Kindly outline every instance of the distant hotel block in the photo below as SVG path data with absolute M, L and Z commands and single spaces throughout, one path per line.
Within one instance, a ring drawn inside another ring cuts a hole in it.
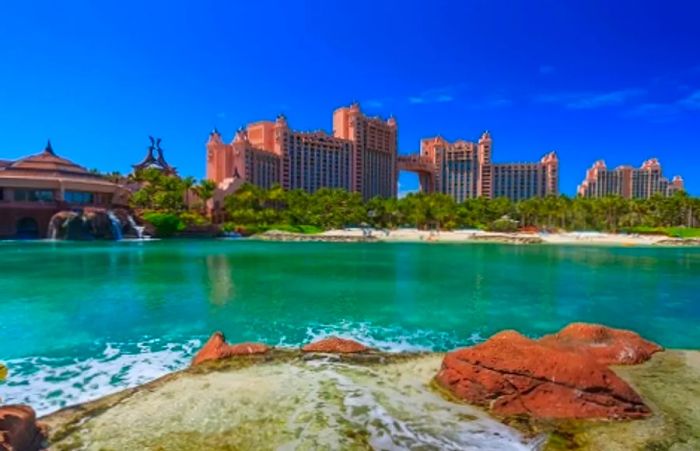
M 219 132 L 215 130 L 211 133 L 207 145 L 207 178 L 215 182 L 222 188 L 247 182 L 266 188 L 278 182 L 284 189 L 302 189 L 312 193 L 322 187 L 339 188 L 360 193 L 365 200 L 375 196 L 395 197 L 397 183 L 397 125 L 394 118 L 385 120 L 364 116 L 357 103 L 348 107 L 338 108 L 333 115 L 333 136 L 321 131 L 307 132 L 292 130 L 288 125 L 286 118 L 280 114 L 275 121 L 264 121 L 250 124 L 238 131 L 230 144 L 224 143 Z
M 669 196 L 676 192 L 684 189 L 684 182 L 680 176 L 676 176 L 670 181 L 662 175 L 661 165 L 655 157 L 644 162 L 640 168 L 635 168 L 626 165 L 620 166 L 610 171 L 603 160 L 598 161 L 587 171 L 585 180 L 578 186 L 577 195 L 584 197 L 600 197 L 616 195 L 626 198 L 649 198 L 656 194 L 664 196 Z
M 539 162 L 523 163 L 493 163 L 491 159 L 492 155 L 492 137 L 485 131 L 477 143 L 460 140 L 451 143 L 441 137 L 422 139 L 420 155 L 403 155 L 399 157 L 399 169 L 408 171 L 417 172 L 422 192 L 439 192 L 451 195 L 458 203 L 470 198 L 483 197 L 490 198 L 505 197 L 515 201 L 536 197 L 543 197 L 549 195 L 558 195 L 558 159 L 555 152 L 547 153 Z

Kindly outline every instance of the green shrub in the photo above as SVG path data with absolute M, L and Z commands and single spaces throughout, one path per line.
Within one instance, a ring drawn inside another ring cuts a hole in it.
M 670 236 L 681 238 L 700 238 L 700 228 L 686 227 L 669 227 L 668 230 Z
M 695 238 L 700 237 L 700 228 L 684 227 L 656 227 L 639 226 L 635 227 L 631 227 L 623 229 L 624 233 L 650 235 L 663 235 L 680 238 Z
M 208 218 L 201 214 L 195 211 L 187 211 L 179 214 L 179 218 L 184 222 L 186 226 L 207 226 L 211 224 Z
M 147 222 L 153 225 L 156 231 L 156 235 L 159 237 L 169 237 L 185 229 L 185 224 L 181 218 L 177 214 L 156 212 L 147 212 L 143 215 L 143 219 Z

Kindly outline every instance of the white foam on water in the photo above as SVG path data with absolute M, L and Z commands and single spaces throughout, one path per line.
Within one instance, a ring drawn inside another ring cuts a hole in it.
M 135 387 L 187 366 L 192 356 L 202 344 L 201 339 L 191 339 L 183 343 L 166 343 L 161 340 L 145 338 L 135 343 L 106 343 L 102 351 L 93 357 L 81 359 L 68 356 L 62 358 L 37 356 L 15 359 L 5 362 L 9 370 L 9 376 L 6 382 L 0 385 L 0 398 L 5 403 L 25 403 L 33 406 L 39 415 L 46 415 L 64 407 L 90 401 L 126 388 Z M 330 336 L 337 336 L 358 341 L 368 346 L 387 352 L 423 352 L 455 348 L 455 344 L 466 346 L 483 340 L 477 332 L 466 340 L 458 341 L 455 335 L 444 332 L 420 330 L 408 331 L 399 327 L 377 326 L 367 322 L 342 321 L 334 324 L 321 324 L 308 327 L 302 342 L 291 341 L 283 336 L 276 345 L 283 347 L 295 347 Z
M 439 350 L 448 350 L 460 346 L 469 346 L 484 340 L 478 332 L 472 334 L 466 341 L 458 339 L 455 334 L 418 329 L 409 331 L 399 327 L 390 327 L 374 325 L 368 322 L 360 322 L 343 321 L 333 324 L 323 324 L 307 327 L 305 343 L 314 341 L 332 336 L 355 340 L 373 348 L 392 353 L 411 352 L 427 352 Z M 283 338 L 278 345 L 283 346 L 298 346 L 299 344 L 285 343 Z
M 193 353 L 201 344 L 201 340 L 191 340 L 183 344 L 169 343 L 163 344 L 156 340 L 137 343 L 137 352 L 133 352 L 132 346 L 107 343 L 101 356 L 84 359 L 37 357 L 14 359 L 6 362 L 9 372 L 7 380 L 0 388 L 0 397 L 4 403 L 22 403 L 31 405 L 40 417 L 67 406 L 87 402 L 123 389 L 140 385 L 187 366 Z

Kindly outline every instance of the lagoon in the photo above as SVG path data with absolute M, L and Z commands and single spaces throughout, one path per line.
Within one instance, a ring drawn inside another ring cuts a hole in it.
M 500 330 L 512 328 L 534 337 L 553 332 L 572 321 L 589 321 L 633 330 L 667 347 L 700 349 L 700 248 L 612 247 L 536 245 L 518 246 L 493 244 L 264 242 L 251 240 L 171 240 L 167 241 L 78 243 L 68 242 L 0 242 L 0 361 L 9 365 L 9 379 L 0 389 L 3 402 L 26 402 L 35 407 L 40 414 L 144 382 L 187 365 L 195 350 L 215 329 L 224 331 L 229 341 L 261 341 L 274 345 L 295 346 L 328 334 L 347 336 L 388 351 L 447 350 L 479 341 Z

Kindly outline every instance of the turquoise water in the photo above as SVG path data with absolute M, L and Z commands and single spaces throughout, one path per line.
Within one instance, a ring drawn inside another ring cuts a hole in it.
M 550 333 L 573 321 L 591 321 L 634 330 L 668 347 L 700 348 L 700 249 L 676 248 L 619 248 L 568 246 L 516 246 L 489 244 L 293 243 L 212 240 L 100 243 L 0 242 L 0 360 L 10 367 L 10 380 L 0 387 L 0 397 L 6 402 L 30 402 L 42 413 L 144 381 L 185 366 L 197 348 L 214 330 L 223 330 L 230 341 L 256 340 L 276 345 L 296 345 L 329 334 L 352 337 L 386 350 L 445 350 L 477 342 L 502 329 L 513 328 L 532 336 Z

